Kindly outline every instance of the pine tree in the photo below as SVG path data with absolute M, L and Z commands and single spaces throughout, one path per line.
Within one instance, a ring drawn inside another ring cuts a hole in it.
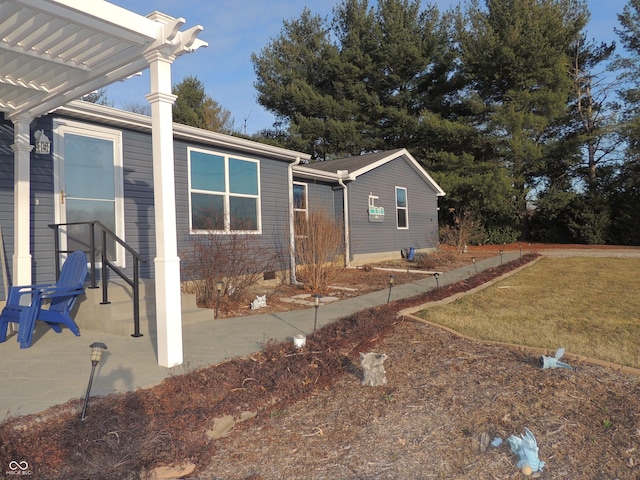
M 549 148 L 555 148 L 554 137 L 556 122 L 566 115 L 571 86 L 570 78 L 567 73 L 569 47 L 576 40 L 588 17 L 584 3 L 567 0 L 487 0 L 487 10 L 480 9 L 476 0 L 469 9 L 466 29 L 460 31 L 461 59 L 464 68 L 472 80 L 473 90 L 484 105 L 478 125 L 485 135 L 494 141 L 496 158 L 507 168 L 512 181 L 515 206 L 521 223 L 523 240 L 529 238 L 529 211 L 530 193 L 537 185 L 537 180 L 545 171 L 545 163 L 549 156 Z
M 193 76 L 187 76 L 179 83 L 173 86 L 172 93 L 178 97 L 173 107 L 173 121 L 179 123 L 217 132 L 227 133 L 231 133 L 233 125 L 230 112 L 222 107 L 205 92 L 204 86 L 200 80 Z

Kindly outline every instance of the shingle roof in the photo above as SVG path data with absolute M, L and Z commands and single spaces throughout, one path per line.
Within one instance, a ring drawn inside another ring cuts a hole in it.
M 350 172 L 354 172 L 362 169 L 370 165 L 380 161 L 388 157 L 392 157 L 397 153 L 401 152 L 405 149 L 399 149 L 395 150 L 385 151 L 362 155 L 312 163 L 304 165 L 305 167 L 327 172 L 336 173 L 341 170 L 346 170 Z
M 340 180 L 346 180 L 353 181 L 359 176 L 364 174 L 382 165 L 399 158 L 403 158 L 424 180 L 428 184 L 432 187 L 438 196 L 444 196 L 445 192 L 405 148 L 401 149 L 391 150 L 327 161 L 294 166 L 293 169 L 294 173 L 300 176 L 309 178 L 310 175 L 317 178 L 322 178 L 329 181 L 336 182 Z

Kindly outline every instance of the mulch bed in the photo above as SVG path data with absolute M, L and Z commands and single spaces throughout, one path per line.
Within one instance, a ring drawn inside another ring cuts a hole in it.
M 517 459 L 506 446 L 488 448 L 484 439 L 522 434 L 527 426 L 536 436 L 546 465 L 542 475 L 551 478 L 629 479 L 639 477 L 640 393 L 639 379 L 594 366 L 578 366 L 578 370 L 540 370 L 536 357 L 467 340 L 423 324 L 401 321 L 397 311 L 468 290 L 532 260 L 532 254 L 458 283 L 427 292 L 421 296 L 369 309 L 339 320 L 310 335 L 303 350 L 297 350 L 289 343 L 270 343 L 254 355 L 172 377 L 156 387 L 92 400 L 90 417 L 79 421 L 79 401 L 72 401 L 39 414 L 9 419 L 0 424 L 0 476 L 10 461 L 27 460 L 34 479 L 133 479 L 152 467 L 190 461 L 198 466 L 190 478 L 227 479 L 486 478 L 518 478 Z M 358 353 L 374 350 L 386 353 L 387 384 L 381 388 L 362 386 Z M 216 418 L 226 415 L 240 416 L 244 412 L 256 412 L 257 418 L 238 425 L 229 435 L 212 441 L 207 435 Z

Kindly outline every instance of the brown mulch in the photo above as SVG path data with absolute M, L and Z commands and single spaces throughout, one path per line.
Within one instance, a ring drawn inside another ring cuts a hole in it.
M 522 259 L 481 274 L 469 280 L 428 292 L 419 297 L 365 310 L 335 322 L 309 336 L 303 350 L 297 350 L 289 343 L 271 343 L 254 355 L 169 378 L 158 387 L 92 400 L 92 415 L 83 422 L 78 419 L 79 402 L 73 401 L 40 414 L 10 419 L 0 424 L 0 477 L 11 460 L 27 458 L 35 479 L 139 479 L 141 471 L 163 464 L 195 463 L 198 467 L 189 479 L 385 479 L 454 478 L 502 479 L 523 477 L 516 468 L 517 458 L 504 442 L 500 447 L 487 446 L 486 439 L 522 434 L 528 427 L 537 438 L 541 458 L 546 464 L 540 478 L 595 479 L 640 479 L 640 383 L 637 378 L 596 366 L 576 364 L 576 370 L 541 370 L 536 356 L 462 339 L 439 329 L 397 318 L 398 310 L 473 288 L 534 258 L 531 254 Z M 379 387 L 362 386 L 358 355 L 366 350 L 386 353 L 387 385 Z M 237 425 L 227 436 L 213 441 L 207 435 L 215 419 L 225 414 L 240 416 L 245 411 L 258 413 L 256 418 Z
M 376 291 L 387 289 L 389 285 L 389 277 L 393 275 L 395 284 L 399 285 L 428 277 L 428 272 L 435 271 L 444 272 L 471 265 L 474 258 L 478 262 L 498 255 L 498 251 L 491 246 L 483 247 L 470 247 L 466 253 L 456 253 L 452 247 L 443 246 L 436 252 L 429 255 L 431 262 L 429 269 L 415 262 L 408 262 L 400 257 L 390 260 L 343 269 L 327 289 L 318 293 L 340 300 Z M 296 295 L 311 293 L 300 286 L 295 286 L 279 283 L 275 286 L 271 285 L 256 288 L 244 301 L 234 304 L 221 301 L 218 318 L 222 319 L 310 308 L 308 304 L 287 302 L 286 300 Z M 256 295 L 266 295 L 267 307 L 251 311 L 250 304 Z M 502 246 L 505 252 L 519 252 L 519 244 Z M 536 252 L 533 247 L 522 246 L 522 254 Z

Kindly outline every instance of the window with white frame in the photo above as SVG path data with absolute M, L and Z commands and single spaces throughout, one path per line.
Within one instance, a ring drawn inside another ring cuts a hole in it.
M 305 183 L 294 182 L 293 185 L 294 218 L 294 223 L 296 230 L 302 226 L 307 221 L 308 215 L 308 185 Z M 300 233 L 296 232 L 296 236 Z
M 408 212 L 407 193 L 407 189 L 402 187 L 395 187 L 396 207 L 397 215 L 397 229 L 408 229 Z
M 236 231 L 258 233 L 261 229 L 259 175 L 259 162 L 219 153 L 189 148 L 189 169 L 191 229 L 195 231 L 238 232 Z

